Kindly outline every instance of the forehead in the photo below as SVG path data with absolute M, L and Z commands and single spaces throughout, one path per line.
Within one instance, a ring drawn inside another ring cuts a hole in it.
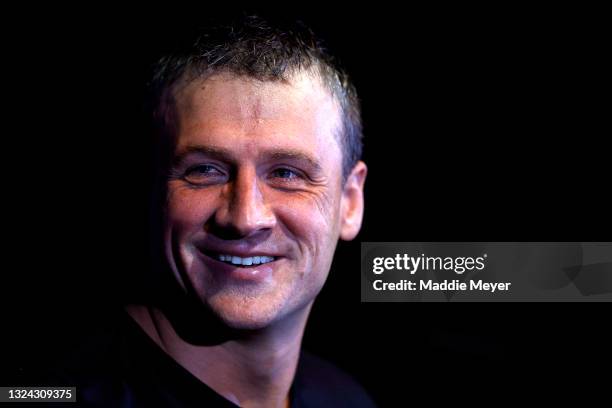
M 195 80 L 176 89 L 175 97 L 178 132 L 177 148 L 188 144 L 201 143 L 223 144 L 235 149 L 239 148 L 252 149 L 277 145 L 291 144 L 321 151 L 340 151 L 336 135 L 340 125 L 340 110 L 336 101 L 319 80 L 306 73 L 298 74 L 288 82 L 276 81 L 263 81 L 224 73 L 214 75 L 203 80 Z

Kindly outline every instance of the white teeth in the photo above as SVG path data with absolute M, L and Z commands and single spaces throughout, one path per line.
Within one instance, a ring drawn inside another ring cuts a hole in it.
M 227 262 L 236 265 L 246 265 L 246 266 L 263 264 L 266 263 L 274 261 L 274 257 L 266 256 L 258 256 L 242 258 L 237 256 L 227 255 L 221 255 L 221 254 L 217 256 L 220 261 Z

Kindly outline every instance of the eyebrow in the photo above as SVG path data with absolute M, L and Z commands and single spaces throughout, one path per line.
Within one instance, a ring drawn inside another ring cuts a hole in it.
M 225 149 L 215 147 L 199 145 L 188 145 L 180 150 L 175 156 L 173 160 L 174 165 L 180 163 L 188 156 L 194 154 L 204 155 L 223 161 L 234 162 L 233 157 L 230 151 Z
M 278 161 L 286 160 L 291 161 L 296 161 L 301 163 L 309 167 L 316 172 L 320 172 L 322 168 L 319 162 L 315 159 L 304 153 L 300 151 L 287 149 L 275 149 L 270 151 L 264 152 L 262 156 L 269 160 Z
M 322 168 L 320 164 L 316 159 L 301 151 L 290 149 L 272 149 L 263 152 L 260 156 L 265 160 L 276 161 L 286 160 L 295 162 L 299 162 L 309 167 L 316 172 L 320 172 Z M 173 161 L 175 164 L 183 161 L 188 156 L 194 154 L 204 155 L 216 159 L 227 162 L 236 163 L 235 157 L 230 150 L 217 147 L 201 145 L 188 145 L 180 150 L 176 155 Z

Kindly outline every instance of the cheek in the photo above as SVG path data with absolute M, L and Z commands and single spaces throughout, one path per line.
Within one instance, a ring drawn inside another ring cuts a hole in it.
M 278 209 L 277 213 L 282 225 L 287 229 L 291 240 L 296 244 L 297 250 L 295 264 L 295 275 L 291 276 L 292 296 L 292 302 L 299 304 L 313 299 L 319 293 L 327 278 L 332 263 L 333 255 L 339 235 L 337 224 L 339 210 L 332 205 L 322 206 L 320 200 L 294 200 L 292 204 Z
M 289 200 L 285 200 L 276 206 L 276 213 L 279 220 L 293 240 L 298 243 L 302 252 L 306 252 L 311 256 L 304 257 L 307 259 L 312 258 L 316 263 L 326 259 L 335 246 L 339 236 L 339 203 L 325 195 L 297 194 Z
M 172 229 L 185 229 L 200 228 L 204 222 L 213 212 L 213 206 L 210 204 L 215 200 L 212 196 L 203 191 L 194 190 L 183 188 L 173 188 L 170 185 L 167 206 L 167 214 L 168 226 Z

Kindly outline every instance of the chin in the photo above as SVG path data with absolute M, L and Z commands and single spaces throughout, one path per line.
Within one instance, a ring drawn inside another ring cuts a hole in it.
M 220 319 L 229 328 L 241 330 L 256 330 L 263 329 L 271 325 L 281 317 L 281 313 L 282 307 L 278 303 L 269 301 L 265 299 L 256 299 L 246 296 L 235 296 L 221 295 L 211 299 L 208 303 L 210 308 Z

